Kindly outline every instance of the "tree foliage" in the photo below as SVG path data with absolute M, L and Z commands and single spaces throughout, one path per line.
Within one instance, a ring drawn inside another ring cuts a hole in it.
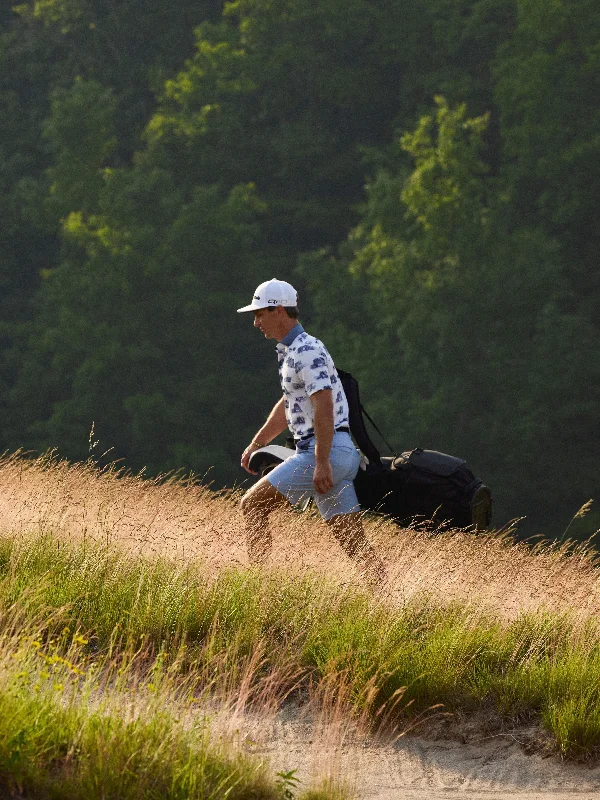
M 424 116 L 414 132 L 402 136 L 402 147 L 414 158 L 414 169 L 408 177 L 381 172 L 371 185 L 365 218 L 371 225 L 355 229 L 344 257 L 337 259 L 336 269 L 363 286 L 365 322 L 358 337 L 345 338 L 343 331 L 331 331 L 332 337 L 365 377 L 365 388 L 372 389 L 379 411 L 399 448 L 426 447 L 460 453 L 493 484 L 504 487 L 498 503 L 502 516 L 517 516 L 534 495 L 539 500 L 538 518 L 550 523 L 558 508 L 583 502 L 595 493 L 593 442 L 599 442 L 600 347 L 584 303 L 577 311 L 570 310 L 569 268 L 563 261 L 558 243 L 549 239 L 542 226 L 507 224 L 506 203 L 498 181 L 490 181 L 482 157 L 487 118 L 467 118 L 465 105 L 452 109 L 443 98 L 437 98 L 437 112 Z M 325 303 L 318 317 L 325 332 L 330 334 Z M 326 280 L 315 280 L 313 290 L 327 293 Z

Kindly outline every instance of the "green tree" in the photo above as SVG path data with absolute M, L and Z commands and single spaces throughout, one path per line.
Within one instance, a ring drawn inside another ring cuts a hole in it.
M 353 204 L 360 198 L 364 179 L 360 148 L 382 144 L 390 137 L 400 118 L 413 114 L 421 97 L 418 82 L 413 79 L 426 64 L 431 48 L 430 23 L 425 5 L 410 3 L 333 0 L 317 5 L 306 0 L 244 0 L 226 5 L 223 23 L 199 26 L 196 54 L 177 78 L 167 83 L 161 107 L 151 122 L 148 133 L 151 156 L 183 181 L 217 183 L 230 187 L 240 181 L 253 181 L 270 208 L 269 242 L 288 254 L 341 240 L 354 218 Z
M 193 52 L 194 28 L 205 20 L 218 17 L 222 4 L 216 0 L 175 0 L 167 6 L 160 0 L 146 0 L 141 4 L 135 0 L 31 0 L 15 7 L 18 18 L 14 20 L 15 46 L 30 62 L 26 70 L 35 86 L 41 88 L 46 99 L 53 88 L 69 88 L 77 76 L 95 81 L 113 90 L 118 103 L 117 134 L 120 157 L 127 162 L 138 145 L 140 136 L 155 106 L 155 95 L 166 79 L 175 73 L 185 58 Z
M 336 269 L 361 286 L 365 316 L 359 337 L 338 332 L 335 341 L 364 380 L 363 392 L 399 448 L 429 447 L 463 455 L 495 490 L 500 520 L 529 513 L 540 523 L 565 519 L 595 491 L 589 463 L 592 450 L 581 446 L 582 429 L 592 441 L 598 441 L 598 358 L 600 350 L 584 315 L 565 312 L 568 283 L 558 244 L 549 239 L 541 227 L 510 227 L 498 179 L 490 177 L 483 158 L 486 117 L 468 119 L 464 105 L 453 109 L 439 97 L 436 112 L 422 118 L 414 133 L 403 136 L 402 146 L 415 160 L 411 175 L 381 173 L 370 187 L 364 226 L 356 228 Z M 327 308 L 323 299 L 318 321 L 329 337 Z M 557 356 L 568 359 L 564 369 L 557 369 Z
M 144 4 L 101 0 L 40 0 L 6 8 L 0 19 L 0 208 L 4 220 L 0 243 L 0 437 L 4 443 L 23 443 L 24 419 L 31 425 L 37 405 L 14 406 L 9 402 L 10 392 L 23 368 L 41 274 L 58 266 L 61 250 L 61 219 L 73 211 L 92 213 L 103 184 L 102 166 L 118 166 L 129 162 L 156 101 L 153 89 L 161 85 L 193 50 L 193 26 L 220 12 L 220 4 L 211 0 L 201 3 L 179 0 L 168 7 L 154 0 Z M 59 136 L 44 137 L 44 127 L 61 124 L 65 127 Z M 113 136 L 106 135 L 102 113 L 113 127 Z M 100 139 L 108 149 L 101 154 L 93 139 Z M 63 104 L 65 113 L 55 115 L 56 106 Z
M 453 104 L 467 102 L 469 108 L 479 114 L 495 111 L 493 67 L 498 49 L 509 40 L 516 26 L 516 5 L 514 0 L 431 0 L 429 8 L 432 19 L 435 48 L 434 56 L 423 79 L 428 95 L 442 94 Z M 495 113 L 491 120 L 494 136 L 497 134 Z
M 97 210 L 110 157 L 116 148 L 115 123 L 117 104 L 113 92 L 94 81 L 86 81 L 78 77 L 70 89 L 56 89 L 52 95 L 51 115 L 44 125 L 45 136 L 53 143 L 54 163 L 46 172 L 50 182 L 48 203 L 55 217 L 62 219 L 75 210 L 86 216 Z
M 41 223 L 37 212 L 42 206 L 46 189 L 41 174 L 41 165 L 47 157 L 45 144 L 40 135 L 40 111 L 36 106 L 37 97 L 26 90 L 27 78 L 20 70 L 14 58 L 15 38 L 8 30 L 0 31 L 0 214 L 2 218 L 2 233 L 0 237 L 0 437 L 5 445 L 12 425 L 7 403 L 10 388 L 14 383 L 22 362 L 26 329 L 32 315 L 32 299 L 38 287 L 40 270 L 53 263 L 58 251 L 58 243 L 55 234 L 59 225 L 52 227 Z
M 559 241 L 573 294 L 569 307 L 571 311 L 584 306 L 589 320 L 597 325 L 600 318 L 600 276 L 597 265 L 600 237 L 596 208 L 600 185 L 600 109 L 597 99 L 600 94 L 600 10 L 594 0 L 546 0 L 542 3 L 531 0 L 517 0 L 517 25 L 513 35 L 500 49 L 493 64 L 496 83 L 495 95 L 500 111 L 506 164 L 504 173 L 514 219 L 529 219 L 531 224 L 542 225 L 549 235 Z
M 250 257 L 258 231 L 255 220 L 262 211 L 250 188 L 238 187 L 225 196 L 216 189 L 198 187 L 187 203 L 164 172 L 108 171 L 100 204 L 111 211 L 86 218 L 80 213 L 71 213 L 65 221 L 62 262 L 46 276 L 28 358 L 12 396 L 14 406 L 26 405 L 35 423 L 29 427 L 28 443 L 38 449 L 58 445 L 61 452 L 73 458 L 85 458 L 92 422 L 101 451 L 114 446 L 110 457 L 123 457 L 130 468 L 146 467 L 154 473 L 171 468 L 189 468 L 203 473 L 212 466 L 219 482 L 236 477 L 242 436 L 252 434 L 259 402 L 268 403 L 262 390 L 264 360 L 250 349 L 251 329 L 236 329 L 235 303 L 247 297 L 240 280 L 257 280 L 258 269 Z

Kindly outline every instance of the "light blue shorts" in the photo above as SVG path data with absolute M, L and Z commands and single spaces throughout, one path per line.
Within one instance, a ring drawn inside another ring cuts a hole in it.
M 313 481 L 315 465 L 315 437 L 297 444 L 296 453 L 275 468 L 265 477 L 294 506 L 313 497 L 323 519 L 328 520 L 335 516 L 360 511 L 353 480 L 357 473 L 360 462 L 360 455 L 355 447 L 349 434 L 344 432 L 336 432 L 333 438 L 330 456 L 334 485 L 333 489 L 322 495 L 316 491 Z

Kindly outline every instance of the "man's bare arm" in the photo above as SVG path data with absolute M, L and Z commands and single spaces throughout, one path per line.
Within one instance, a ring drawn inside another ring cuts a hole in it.
M 241 465 L 245 470 L 251 474 L 257 474 L 248 468 L 249 459 L 254 451 L 270 442 L 287 428 L 287 423 L 285 415 L 285 401 L 283 396 L 274 406 L 269 415 L 265 423 L 258 432 L 249 446 L 244 451 L 242 455 Z
M 285 413 L 285 400 L 283 396 L 274 406 L 269 415 L 265 423 L 255 436 L 253 441 L 266 445 L 287 428 L 287 423 Z
M 314 426 L 316 443 L 315 450 L 316 464 L 314 474 L 314 486 L 318 493 L 323 494 L 333 488 L 333 480 L 331 466 L 329 458 L 334 431 L 333 394 L 331 389 L 323 389 L 311 395 L 314 412 Z

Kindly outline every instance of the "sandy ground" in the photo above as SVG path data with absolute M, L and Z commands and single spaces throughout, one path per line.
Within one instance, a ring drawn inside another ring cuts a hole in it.
M 529 731 L 522 730 L 499 734 L 432 739 L 410 734 L 393 743 L 374 743 L 336 727 L 304 719 L 298 710 L 288 709 L 272 720 L 238 719 L 238 740 L 243 748 L 268 761 L 274 771 L 296 769 L 304 783 L 328 773 L 354 788 L 360 800 L 464 800 L 471 798 L 554 800 L 600 798 L 600 768 L 563 763 L 554 755 L 528 754 Z M 9 458 L 0 461 L 0 535 L 23 536 L 48 531 L 70 537 L 87 537 L 145 554 L 161 554 L 175 560 L 200 560 L 210 573 L 247 563 L 242 521 L 236 498 L 215 496 L 202 487 L 174 482 L 162 485 L 132 477 L 125 480 L 97 473 L 88 467 Z M 573 555 L 544 542 L 534 548 L 513 542 L 510 537 L 450 531 L 434 536 L 419 530 L 403 530 L 383 521 L 366 520 L 367 533 L 387 567 L 391 587 L 385 602 L 400 604 L 422 592 L 445 600 L 456 599 L 484 608 L 507 620 L 536 609 L 565 610 L 584 619 L 600 613 L 600 572 L 594 560 L 583 553 Z M 357 582 L 356 571 L 320 520 L 309 514 L 282 511 L 273 516 L 273 567 L 319 573 L 342 584 Z
M 288 708 L 268 723 L 247 717 L 237 721 L 239 739 L 244 750 L 266 761 L 273 772 L 295 770 L 303 785 L 318 784 L 319 780 L 330 778 L 348 788 L 358 800 L 464 800 L 476 798 L 503 800 L 517 796 L 523 800 L 597 800 L 600 796 L 600 767 L 561 762 L 556 756 L 545 757 L 537 753 L 528 754 L 528 744 L 538 731 L 523 729 L 482 737 L 474 736 L 468 741 L 423 738 L 417 735 L 405 735 L 393 742 L 375 742 L 338 727 L 305 720 L 296 708 Z

